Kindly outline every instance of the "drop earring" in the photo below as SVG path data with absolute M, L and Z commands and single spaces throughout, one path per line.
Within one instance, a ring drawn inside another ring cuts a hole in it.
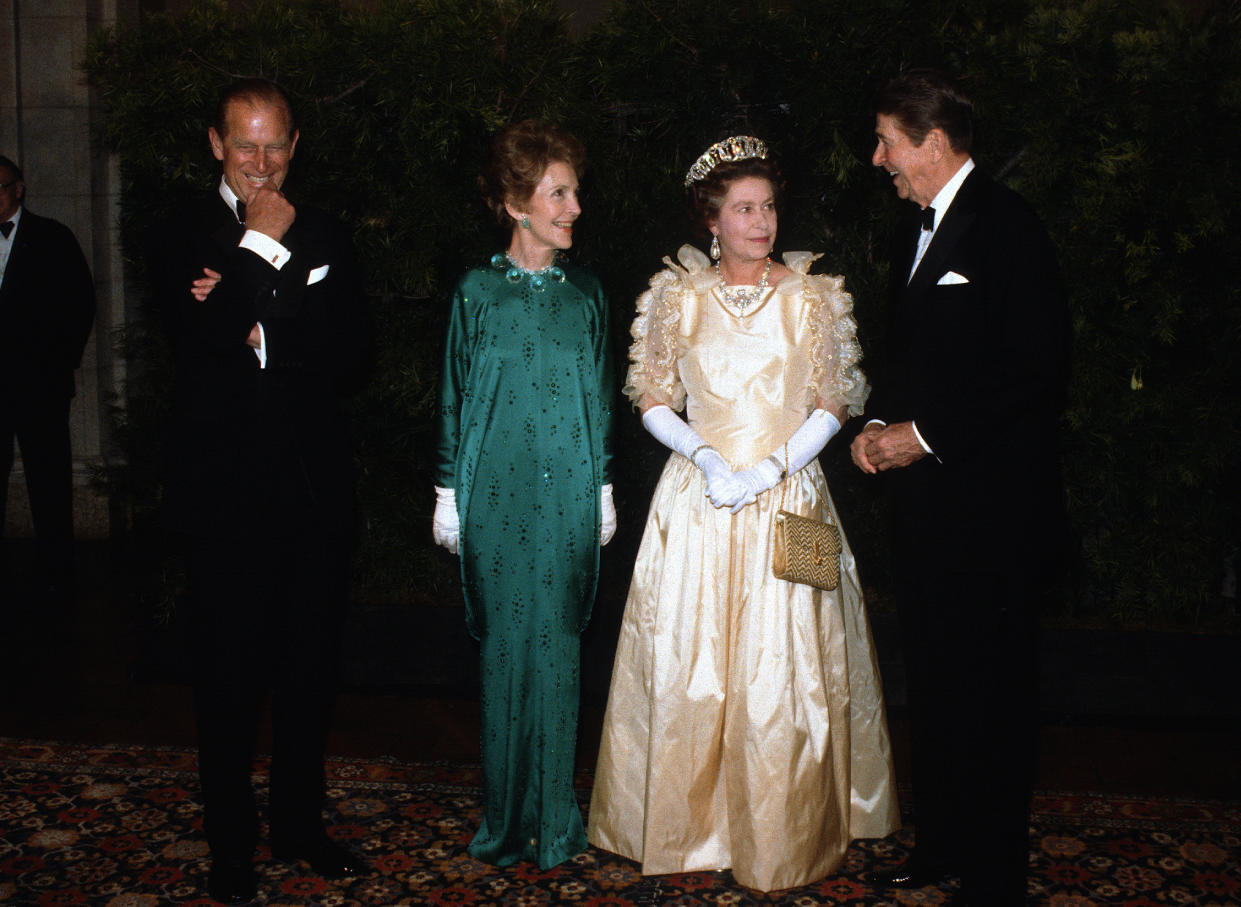
M 714 260 L 720 260 L 721 252 L 718 236 L 713 236 L 713 238 L 709 250 L 710 257 Z
M 529 229 L 530 227 L 530 222 L 528 216 L 523 216 L 521 220 L 521 224 L 522 228 Z

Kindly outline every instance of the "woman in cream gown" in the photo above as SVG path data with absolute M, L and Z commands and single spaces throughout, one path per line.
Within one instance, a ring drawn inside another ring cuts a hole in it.
M 685 245 L 638 300 L 626 394 L 643 409 L 646 427 L 673 450 L 654 492 L 620 631 L 587 830 L 590 843 L 638 861 L 645 875 L 731 868 L 738 883 L 763 891 L 806 885 L 836 870 L 853 838 L 885 836 L 900 826 L 880 680 L 852 552 L 843 542 L 840 585 L 832 593 L 775 578 L 771 569 L 773 518 L 778 508 L 839 523 L 816 456 L 846 412 L 860 413 L 868 388 L 861 372 L 851 302 L 840 277 L 810 274 L 811 253 L 787 253 L 783 268 L 770 262 L 779 177 L 761 141 L 736 136 L 711 147 L 690 172 L 686 184 L 721 255 L 717 268 L 696 248 Z

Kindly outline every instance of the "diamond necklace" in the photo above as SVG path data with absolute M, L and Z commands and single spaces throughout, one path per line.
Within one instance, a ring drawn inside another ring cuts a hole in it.
M 764 269 L 757 285 L 753 286 L 726 286 L 718 261 L 714 266 L 719 279 L 719 285 L 725 302 L 744 314 L 747 308 L 757 302 L 763 290 L 768 287 L 768 280 L 772 267 L 771 257 L 767 257 Z

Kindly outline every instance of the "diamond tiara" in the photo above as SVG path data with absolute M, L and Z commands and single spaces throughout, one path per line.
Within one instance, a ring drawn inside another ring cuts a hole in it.
M 738 135 L 727 138 L 710 146 L 697 160 L 688 171 L 684 183 L 685 187 L 689 187 L 691 183 L 704 179 L 719 163 L 732 162 L 755 158 L 766 159 L 769 151 L 765 142 L 753 136 Z

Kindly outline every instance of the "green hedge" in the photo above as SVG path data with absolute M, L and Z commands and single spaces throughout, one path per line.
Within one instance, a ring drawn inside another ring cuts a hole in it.
M 362 526 L 356 595 L 370 601 L 457 600 L 453 561 L 430 546 L 430 424 L 445 293 L 459 272 L 501 246 L 475 197 L 474 180 L 490 132 L 511 119 L 535 115 L 560 122 L 583 138 L 591 154 L 577 256 L 600 274 L 613 297 L 618 352 L 625 346 L 634 297 L 661 261 L 689 237 L 680 208 L 681 175 L 703 146 L 741 130 L 765 136 L 778 152 L 791 188 L 779 248 L 824 251 L 822 266 L 848 278 L 872 374 L 882 366 L 886 235 L 900 204 L 871 163 L 871 99 L 880 84 L 906 64 L 940 64 L 961 74 L 978 106 L 978 162 L 1024 193 L 1041 212 L 1058 245 L 1072 298 L 1075 367 L 1064 422 L 1064 466 L 1073 536 L 1070 573 L 1051 610 L 1073 620 L 1209 627 L 1235 623 L 1235 601 L 1219 591 L 1237 550 L 1241 387 L 1233 357 L 1241 338 L 1235 214 L 1241 127 L 1241 15 L 1233 5 L 1157 3 L 934 0 L 930 2 L 806 0 L 732 6 L 711 0 L 619 1 L 588 35 L 572 40 L 556 5 L 546 0 L 384 0 L 354 11 L 332 3 L 258 3 L 238 13 L 216 3 L 93 36 L 86 68 L 106 107 L 101 138 L 119 154 L 123 179 L 123 235 L 134 287 L 142 288 L 142 231 L 181 197 L 210 185 L 217 171 L 204 137 L 215 93 L 235 76 L 260 74 L 279 80 L 294 97 L 302 131 L 289 192 L 339 213 L 353 227 L 381 340 L 377 376 L 356 406 Z M 137 318 L 123 338 L 131 363 L 130 391 L 117 416 L 129 461 L 108 478 L 131 503 L 138 537 L 152 526 L 163 399 L 151 390 L 168 367 L 160 342 Z M 884 512 L 875 483 L 855 473 L 839 443 L 824 458 L 868 584 L 882 593 L 887 585 Z M 631 557 L 662 454 L 628 418 L 620 482 L 623 528 L 613 558 Z

